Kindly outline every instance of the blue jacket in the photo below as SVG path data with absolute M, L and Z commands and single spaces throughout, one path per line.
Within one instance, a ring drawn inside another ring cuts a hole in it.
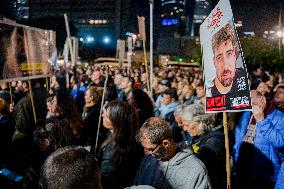
M 174 112 L 176 109 L 179 104 L 180 106 L 180 102 L 178 101 L 174 101 L 176 102 L 171 102 L 170 104 L 166 105 L 162 104 L 160 107 L 160 108 L 154 110 L 154 113 L 156 117 L 161 117 L 159 118 L 165 119 L 167 114 L 171 113 L 169 112 Z
M 238 165 L 238 161 L 241 159 L 251 159 L 250 163 L 246 166 L 248 171 L 246 174 L 255 178 L 264 178 L 274 183 L 277 182 L 275 189 L 283 188 L 284 184 L 283 173 L 278 175 L 281 165 L 284 159 L 283 157 L 284 139 L 284 113 L 283 113 L 276 109 L 275 109 L 269 114 L 268 114 L 264 120 L 256 123 L 257 127 L 256 130 L 256 134 L 253 146 L 246 154 L 250 154 L 252 157 L 242 154 L 243 151 L 240 150 L 243 143 L 243 139 L 246 133 L 247 129 L 251 116 L 251 112 L 244 112 L 238 123 L 236 127 L 235 134 L 235 144 L 233 150 L 233 157 L 237 167 L 243 165 Z M 282 167 L 283 170 L 283 164 Z

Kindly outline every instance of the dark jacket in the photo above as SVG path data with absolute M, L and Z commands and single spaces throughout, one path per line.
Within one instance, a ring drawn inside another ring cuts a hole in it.
M 102 153 L 102 155 L 100 159 L 100 169 L 101 175 L 102 185 L 104 189 L 122 189 L 128 186 L 132 186 L 134 183 L 134 179 L 136 171 L 143 156 L 143 150 L 138 144 L 132 145 L 132 149 L 128 152 L 120 163 L 115 159 L 114 154 L 115 152 L 111 143 L 109 143 L 103 148 Z
M 97 133 L 98 124 L 100 116 L 100 104 L 96 104 L 90 107 L 84 107 L 82 115 L 83 124 L 84 126 L 82 130 L 81 131 L 81 144 L 84 145 L 95 145 L 95 144 Z M 99 144 L 101 144 L 106 137 L 107 133 L 107 131 L 102 125 L 102 119 L 101 121 L 100 131 L 99 138 Z
M 0 160 L 0 166 L 1 166 L 7 162 L 9 160 L 11 143 L 12 137 L 15 129 L 14 122 L 12 116 L 8 115 L 0 115 L 0 148 L 3 153 L 1 153 Z
M 14 142 L 21 139 L 27 140 L 31 143 L 32 139 L 33 132 L 35 128 L 35 123 L 34 119 L 33 114 L 31 99 L 29 95 L 29 94 L 28 90 L 17 104 L 14 109 L 15 125 L 15 130 L 16 128 L 13 138 L 13 142 Z
M 224 139 L 224 135 L 222 131 L 213 131 L 205 133 L 198 137 L 194 137 L 192 142 L 193 144 L 193 149 L 196 155 L 206 166 L 212 186 L 213 189 L 221 189 L 226 188 L 226 163 L 225 156 L 226 158 Z

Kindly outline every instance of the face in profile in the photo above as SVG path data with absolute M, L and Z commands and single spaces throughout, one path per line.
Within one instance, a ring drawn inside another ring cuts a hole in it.
M 166 160 L 168 157 L 167 149 L 164 147 L 163 142 L 156 144 L 151 143 L 149 138 L 145 137 L 142 137 L 141 144 L 143 146 L 144 150 L 144 154 L 147 156 L 152 156 L 162 160 Z
M 189 134 L 191 135 L 189 136 L 195 137 L 200 136 L 202 132 L 201 125 L 201 123 L 192 121 L 184 120 L 182 120 L 183 128 L 183 130 Z
M 216 69 L 217 78 L 224 87 L 228 87 L 231 85 L 232 85 L 234 77 L 235 77 L 236 61 L 236 52 L 233 45 L 232 41 L 228 39 L 229 40 L 223 41 L 215 48 L 214 64 Z
M 111 110 L 107 109 L 105 110 L 104 110 L 102 115 L 103 119 L 103 126 L 107 129 L 111 131 L 113 130 L 113 127 L 111 121 L 109 117 L 109 111 Z

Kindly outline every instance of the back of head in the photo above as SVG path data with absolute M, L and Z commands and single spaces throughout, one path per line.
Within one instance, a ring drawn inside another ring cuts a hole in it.
M 95 157 L 90 154 L 87 150 L 82 147 L 68 146 L 70 147 L 61 148 L 49 156 L 46 160 L 41 170 L 40 185 L 42 189 L 101 189 L 100 176 L 99 169 Z
M 150 98 L 147 94 L 146 92 L 145 92 L 141 89 L 134 89 L 132 92 L 135 103 L 134 106 L 138 106 L 135 108 L 137 108 L 144 112 L 145 114 L 154 116 L 154 112 L 153 114 L 154 108 L 152 102 Z
M 187 107 L 183 104 L 179 105 L 178 105 L 174 112 L 174 116 L 181 116 L 183 113 L 185 107 Z
M 123 144 L 127 145 L 131 140 L 135 140 L 135 136 L 137 125 L 136 125 L 138 118 L 137 119 L 137 114 L 128 103 L 115 100 L 107 104 L 106 109 L 107 110 L 109 110 L 109 115 L 108 115 L 113 127 L 113 139 L 115 140 L 115 144 Z
M 0 85 L 1 89 L 3 90 L 8 88 L 8 83 L 6 82 L 1 82 Z
M 8 115 L 9 113 L 9 108 L 5 100 L 1 98 L 0 99 L 0 114 L 3 115 Z

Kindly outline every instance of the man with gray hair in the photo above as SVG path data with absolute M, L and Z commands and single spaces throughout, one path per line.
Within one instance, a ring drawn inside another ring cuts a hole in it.
M 136 175 L 135 182 L 136 185 L 149 185 L 159 189 L 209 189 L 211 186 L 206 168 L 200 160 L 194 156 L 192 151 L 188 148 L 184 149 L 177 147 L 173 140 L 172 135 L 171 126 L 164 120 L 156 117 L 152 117 L 145 122 L 140 129 L 137 136 L 137 140 L 140 142 L 144 149 L 145 156 L 141 163 Z

